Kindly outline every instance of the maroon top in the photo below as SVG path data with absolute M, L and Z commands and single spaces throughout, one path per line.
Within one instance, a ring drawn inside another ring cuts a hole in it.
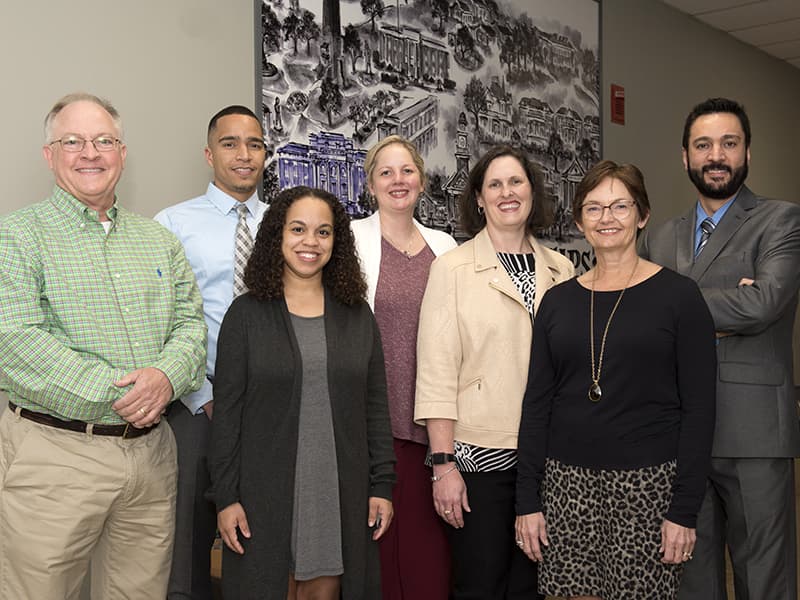
M 427 245 L 417 255 L 409 256 L 398 250 L 382 237 L 380 270 L 375 297 L 375 314 L 381 335 L 386 368 L 387 389 L 393 437 L 428 445 L 426 429 L 413 423 L 416 376 L 416 347 L 420 308 L 427 282 L 430 266 L 436 256 Z

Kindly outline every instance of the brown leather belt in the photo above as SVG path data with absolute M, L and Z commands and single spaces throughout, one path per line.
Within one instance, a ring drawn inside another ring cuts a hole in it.
M 43 425 L 77 432 L 103 436 L 115 436 L 130 439 L 145 435 L 154 429 L 158 424 L 143 428 L 137 428 L 129 424 L 117 425 L 92 424 L 77 420 L 63 420 L 47 414 L 31 411 L 17 406 L 9 401 L 8 405 L 9 409 L 24 418 Z

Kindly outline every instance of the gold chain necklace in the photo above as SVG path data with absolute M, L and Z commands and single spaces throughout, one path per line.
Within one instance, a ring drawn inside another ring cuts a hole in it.
M 636 262 L 627 282 L 620 293 L 613 307 L 604 329 L 601 343 L 599 356 L 597 362 L 597 369 L 595 369 L 595 349 L 594 326 L 594 287 L 596 276 L 591 280 L 590 313 L 590 339 L 592 383 L 588 392 L 588 398 L 593 402 L 599 402 L 602 396 L 602 390 L 599 384 L 602 369 L 605 345 L 607 336 L 611 322 L 626 290 L 631 282 L 638 266 L 639 259 L 638 255 Z
M 385 231 L 381 230 L 381 235 L 395 248 L 402 253 L 410 260 L 413 256 L 411 253 L 413 246 L 417 239 L 416 234 L 417 230 L 415 226 L 411 234 L 407 247 L 404 251 L 401 246 L 394 241 Z

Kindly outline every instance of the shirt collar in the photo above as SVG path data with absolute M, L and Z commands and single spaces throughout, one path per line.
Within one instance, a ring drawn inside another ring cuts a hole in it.
M 207 189 L 206 196 L 213 205 L 225 216 L 241 203 L 238 200 L 221 190 L 210 181 Z M 259 199 L 256 191 L 243 203 L 246 205 L 251 216 L 255 215 L 258 207 Z
M 53 191 L 51 197 L 54 202 L 64 211 L 72 214 L 81 221 L 87 220 L 100 223 L 99 213 L 86 205 L 58 185 L 54 185 Z M 119 214 L 116 195 L 115 197 L 114 204 L 105 212 L 111 222 L 116 225 Z
M 715 226 L 716 227 L 722 219 L 727 211 L 736 199 L 739 192 L 738 192 L 726 202 L 710 217 Z M 700 232 L 700 225 L 705 219 L 709 217 L 703 208 L 699 201 L 696 203 L 696 232 Z

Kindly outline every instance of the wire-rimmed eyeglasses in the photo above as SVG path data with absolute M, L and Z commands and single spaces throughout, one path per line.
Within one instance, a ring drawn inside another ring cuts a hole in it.
M 65 152 L 81 152 L 84 148 L 87 141 L 92 143 L 97 152 L 108 152 L 114 150 L 122 141 L 110 135 L 102 135 L 90 140 L 73 135 L 69 135 L 60 139 L 49 142 L 48 145 L 59 143 Z

